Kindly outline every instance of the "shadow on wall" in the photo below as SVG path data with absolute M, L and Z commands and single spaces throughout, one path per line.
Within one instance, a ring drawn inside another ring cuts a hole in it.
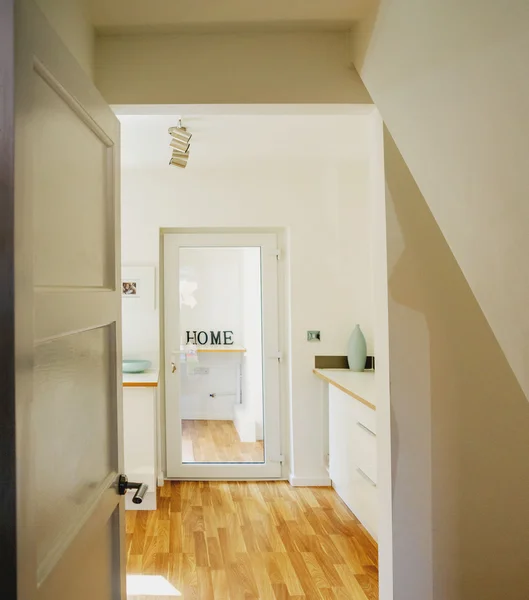
M 528 600 L 529 590 L 529 404 L 456 261 L 389 132 L 384 133 L 387 198 L 390 359 L 393 452 L 394 600 L 499 600 Z

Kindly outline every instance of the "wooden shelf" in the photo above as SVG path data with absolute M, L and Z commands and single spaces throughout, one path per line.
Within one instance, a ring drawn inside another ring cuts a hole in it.
M 197 348 L 197 353 L 246 353 L 246 348 L 239 346 L 227 346 L 219 345 L 217 346 L 202 346 Z M 180 352 L 182 354 L 186 354 L 185 349 L 181 349 Z

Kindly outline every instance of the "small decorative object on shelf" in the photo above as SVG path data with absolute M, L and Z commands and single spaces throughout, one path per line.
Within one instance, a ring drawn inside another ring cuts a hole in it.
M 365 369 L 367 354 L 366 340 L 358 324 L 357 324 L 351 335 L 348 345 L 348 359 L 349 369 L 353 371 L 360 372 L 364 371 Z

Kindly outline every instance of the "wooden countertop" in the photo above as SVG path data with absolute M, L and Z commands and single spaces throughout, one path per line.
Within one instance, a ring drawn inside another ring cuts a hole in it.
M 149 369 L 142 373 L 123 373 L 123 387 L 158 387 L 159 373 L 157 369 Z
M 375 373 L 371 371 L 358 372 L 342 369 L 314 369 L 313 371 L 316 376 L 339 389 L 373 410 L 376 410 L 375 385 Z

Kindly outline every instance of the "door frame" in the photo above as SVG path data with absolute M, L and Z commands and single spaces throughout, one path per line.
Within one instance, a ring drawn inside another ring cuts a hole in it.
M 286 272 L 284 259 L 287 242 L 286 231 L 282 228 L 160 228 L 159 293 L 160 321 L 160 407 L 161 459 L 164 477 L 168 479 L 176 479 L 168 475 L 168 455 L 167 424 L 166 381 L 167 367 L 172 357 L 167 356 L 165 328 L 166 324 L 165 303 L 165 242 L 166 236 L 175 234 L 180 235 L 198 234 L 207 235 L 261 235 L 272 234 L 276 236 L 277 246 L 280 251 L 277 268 L 277 294 L 278 347 L 283 357 L 278 363 L 279 382 L 278 386 L 279 420 L 279 455 L 277 461 L 280 465 L 279 474 L 268 474 L 266 468 L 268 463 L 261 464 L 234 464 L 218 463 L 225 469 L 232 466 L 233 470 L 228 476 L 186 475 L 178 480 L 283 480 L 288 479 L 289 468 L 286 450 L 290 443 L 288 427 L 288 375 L 289 349 L 286 318 L 287 297 Z M 189 466 L 201 469 L 215 467 L 210 463 L 197 463 Z M 263 473 L 255 474 L 256 468 Z
M 15 0 L 0 0 L 0 108 L 0 191 L 0 205 L 2 212 L 0 223 L 0 245 L 2 249 L 0 267 L 1 302 L 0 323 L 2 334 L 0 341 L 0 357 L 3 365 L 2 372 L 0 405 L 2 448 L 0 455 L 0 473 L 2 480 L 0 491 L 2 542 L 0 549 L 0 580 L 2 584 L 2 593 L 9 598 L 17 598 L 17 530 L 16 437 L 15 361 L 14 350 L 15 342 L 14 265 L 15 261 L 14 248 L 14 167 L 14 152 L 15 118 L 14 107 L 15 85 L 14 76 L 15 68 L 14 35 L 15 25 L 14 8 Z

